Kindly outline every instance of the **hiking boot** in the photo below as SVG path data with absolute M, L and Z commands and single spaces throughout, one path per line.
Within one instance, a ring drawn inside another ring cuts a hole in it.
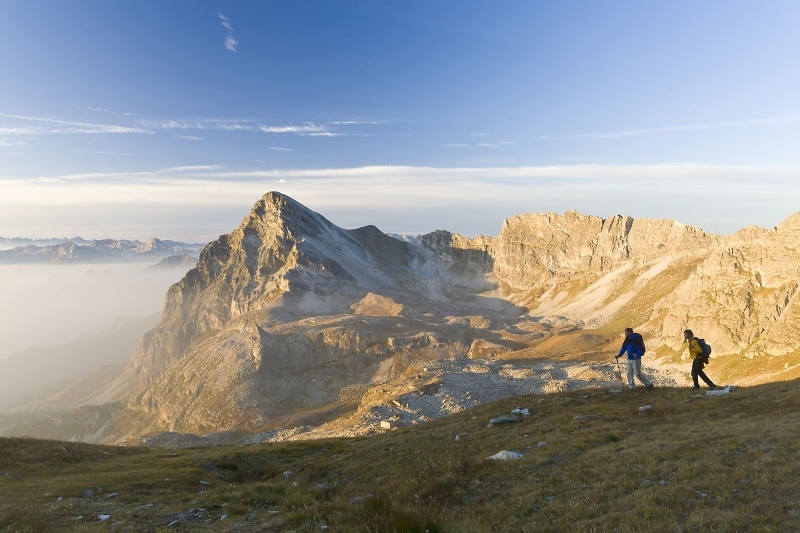
M 712 391 L 716 389 L 717 388 L 716 385 L 710 385 L 709 388 L 710 391 Z
M 632 391 L 635 390 L 635 386 L 629 386 L 628 389 Z
M 653 387 L 654 386 L 653 383 L 651 383 L 646 386 L 647 391 L 648 390 L 651 390 Z
M 692 388 L 692 389 L 697 390 L 700 388 L 699 385 L 694 385 Z

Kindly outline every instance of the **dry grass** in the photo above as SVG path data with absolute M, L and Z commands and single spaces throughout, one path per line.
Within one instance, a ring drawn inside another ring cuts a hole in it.
M 800 464 L 795 460 L 800 447 L 800 393 L 795 381 L 740 389 L 726 396 L 708 397 L 683 388 L 614 393 L 599 389 L 505 400 L 433 422 L 362 439 L 345 439 L 175 450 L 109 447 L 20 439 L 0 439 L 0 531 L 121 531 L 132 525 L 134 531 L 318 531 L 358 532 L 635 531 L 784 531 L 800 529 Z M 488 420 L 517 406 L 530 408 L 533 414 L 516 423 L 487 428 Z M 495 462 L 487 458 L 504 449 L 523 453 L 522 459 Z M 102 523 L 97 517 L 102 513 L 111 517 Z

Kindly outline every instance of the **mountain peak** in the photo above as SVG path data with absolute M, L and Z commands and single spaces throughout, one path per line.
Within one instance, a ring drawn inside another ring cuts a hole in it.
M 332 223 L 317 213 L 309 209 L 299 202 L 284 194 L 276 191 L 270 191 L 261 197 L 254 205 L 250 213 L 243 221 L 237 231 L 242 231 L 247 235 L 257 228 L 264 228 L 264 225 L 271 227 L 274 232 L 299 240 L 306 236 L 317 234 L 321 229 L 333 227 Z

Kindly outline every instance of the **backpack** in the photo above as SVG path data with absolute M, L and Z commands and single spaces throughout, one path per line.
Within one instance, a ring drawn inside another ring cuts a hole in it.
M 696 338 L 698 344 L 702 351 L 699 357 L 703 360 L 704 363 L 708 363 L 709 359 L 712 349 L 710 345 L 706 343 L 705 339 L 700 338 Z
M 644 341 L 642 336 L 638 333 L 634 333 L 630 336 L 629 341 L 630 343 L 638 347 L 641 351 L 641 355 L 644 355 L 646 349 Z

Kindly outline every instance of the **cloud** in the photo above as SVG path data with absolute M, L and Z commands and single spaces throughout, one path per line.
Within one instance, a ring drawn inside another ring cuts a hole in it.
M 190 165 L 188 166 L 168 167 L 160 170 L 159 172 L 178 172 L 201 171 L 216 170 L 222 168 L 220 165 Z
M 137 124 L 144 127 L 163 129 L 197 130 L 204 131 L 212 130 L 221 131 L 247 131 L 277 134 L 317 135 L 328 136 L 337 136 L 345 134 L 330 131 L 327 125 L 312 123 L 305 123 L 298 125 L 275 125 L 259 124 L 251 120 L 219 119 L 169 119 L 165 120 L 138 120 Z
M 180 135 L 176 135 L 176 137 L 181 139 L 195 141 L 199 141 L 204 140 L 204 138 L 195 136 Z
M 243 131 L 258 131 L 259 128 L 251 122 L 247 121 L 242 121 L 218 119 L 169 119 L 165 120 L 140 120 L 136 123 L 144 127 L 150 127 L 162 129 L 201 130 Z
M 710 123 L 706 123 L 649 128 L 600 133 L 567 135 L 567 138 L 592 139 L 611 139 L 674 132 L 711 129 L 724 128 L 756 126 L 765 126 L 788 123 L 800 122 L 800 113 L 797 113 L 780 116 L 745 120 Z
M 733 231 L 749 224 L 773 225 L 797 209 L 795 198 L 800 197 L 800 168 L 777 166 L 726 166 L 687 163 L 655 165 L 572 165 L 444 168 L 440 167 L 386 166 L 310 169 L 234 169 L 213 165 L 190 165 L 130 173 L 93 173 L 21 178 L 0 178 L 0 226 L 29 222 L 31 231 L 51 218 L 56 207 L 61 216 L 83 221 L 94 215 L 99 224 L 113 212 L 119 224 L 123 213 L 128 213 L 131 232 L 145 220 L 180 219 L 184 227 L 207 224 L 211 213 L 230 213 L 228 225 L 208 229 L 210 238 L 232 229 L 254 202 L 268 190 L 280 190 L 345 227 L 375 224 L 387 231 L 430 231 L 437 228 L 463 232 L 496 234 L 504 217 L 522 213 L 575 209 L 583 213 L 604 216 L 619 213 L 636 217 L 671 218 L 715 232 Z
M 331 121 L 326 124 L 337 125 L 375 125 L 384 124 L 383 122 L 379 121 Z
M 269 133 L 327 133 L 327 128 L 323 125 L 319 125 L 311 123 L 307 123 L 302 125 L 272 126 L 260 125 L 259 128 L 262 132 Z
M 238 44 L 237 40 L 233 37 L 233 29 L 229 21 L 229 19 L 220 13 L 217 14 L 221 22 L 221 24 L 227 31 L 227 35 L 225 40 L 224 45 L 226 49 L 232 52 L 236 52 L 236 48 Z
M 258 119 L 139 119 L 134 123 L 143 128 L 170 129 L 207 131 L 258 132 L 273 134 L 292 134 L 304 136 L 333 137 L 351 136 L 356 137 L 372 137 L 378 135 L 371 133 L 355 133 L 338 131 L 349 126 L 364 124 L 383 124 L 382 122 L 350 121 L 326 122 L 306 122 L 299 124 L 285 124 L 279 125 L 259 123 Z
M 140 120 L 136 122 L 143 127 L 152 127 L 162 129 L 175 129 L 198 130 L 210 129 L 210 126 L 199 121 L 187 121 L 171 119 L 164 121 Z
M 494 187 L 535 188 L 542 184 L 578 184 L 582 187 L 593 186 L 616 188 L 634 186 L 641 189 L 666 186 L 676 190 L 687 184 L 693 184 L 694 191 L 710 184 L 724 183 L 732 187 L 751 184 L 755 178 L 793 184 L 800 171 L 792 167 L 776 166 L 724 166 L 688 163 L 655 165 L 602 165 L 598 164 L 502 167 L 469 167 L 457 168 L 398 166 L 373 166 L 346 168 L 312 169 L 235 170 L 218 165 L 189 165 L 129 173 L 89 173 L 30 178 L 3 179 L 2 183 L 16 187 L 33 186 L 42 183 L 89 183 L 100 188 L 131 187 L 131 201 L 176 201 L 173 197 L 154 198 L 132 192 L 137 188 L 164 187 L 189 188 L 188 184 L 202 184 L 201 188 L 214 191 L 203 201 L 213 205 L 226 195 L 222 191 L 240 186 L 250 190 L 253 183 L 260 185 L 270 180 L 291 178 L 293 182 L 319 185 L 327 183 L 340 190 L 342 184 L 374 184 L 373 190 L 387 202 L 393 202 L 395 198 L 382 196 L 388 191 L 410 190 L 426 196 L 447 190 L 447 197 L 458 197 L 460 193 L 454 185 L 477 184 Z M 70 196 L 54 191 L 44 194 L 60 201 L 83 203 L 80 195 Z M 15 199 L 27 204 L 36 203 L 40 198 L 34 195 L 26 198 Z M 432 197 L 426 203 L 438 203 L 440 199 Z M 330 201 L 341 202 L 338 194 Z M 495 194 L 487 190 L 488 197 Z M 8 201 L 5 195 L 0 201 Z
M 112 110 L 107 108 L 99 107 L 94 107 L 88 106 L 90 107 L 85 108 L 90 111 L 106 113 L 114 115 L 123 116 L 132 116 L 134 113 L 126 112 L 120 112 Z
M 442 144 L 443 147 L 462 148 L 480 147 L 481 148 L 497 148 L 500 146 L 495 143 L 477 143 L 473 144 L 459 143 L 448 143 L 446 144 Z
M 287 148 L 277 147 L 269 146 L 270 150 L 277 151 L 288 152 L 292 152 L 295 150 Z
M 135 128 L 114 125 L 83 123 L 47 118 L 16 115 L 0 113 L 0 117 L 26 122 L 33 122 L 35 125 L 7 128 L 0 128 L 0 135 L 37 135 L 60 134 L 146 134 L 152 135 L 156 132 L 147 129 Z

